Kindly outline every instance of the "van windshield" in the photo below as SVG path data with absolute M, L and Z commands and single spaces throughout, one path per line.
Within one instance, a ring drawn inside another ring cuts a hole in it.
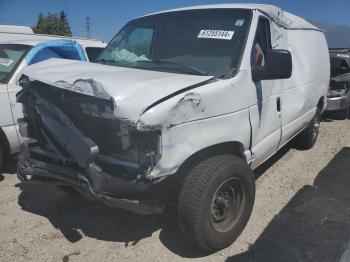
M 108 65 L 169 72 L 199 75 L 209 75 L 219 77 L 230 77 L 239 65 L 250 25 L 252 14 L 251 10 L 241 9 L 198 9 L 200 10 L 177 11 L 146 16 L 129 22 L 111 41 L 99 57 L 96 62 Z
M 1 44 L 0 47 L 0 83 L 4 83 L 6 84 L 9 80 L 13 73 L 16 69 L 18 65 L 22 60 L 30 48 L 29 46 L 25 45 L 5 44 Z

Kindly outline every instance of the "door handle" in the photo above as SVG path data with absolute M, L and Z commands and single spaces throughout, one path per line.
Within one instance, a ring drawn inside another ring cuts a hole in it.
M 277 104 L 277 111 L 280 112 L 281 112 L 281 101 L 280 97 L 277 97 L 277 102 L 276 100 Z

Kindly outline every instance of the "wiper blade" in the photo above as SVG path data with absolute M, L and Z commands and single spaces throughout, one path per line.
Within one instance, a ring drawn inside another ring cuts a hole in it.
M 190 66 L 182 62 L 173 60 L 165 59 L 158 59 L 154 60 L 141 60 L 137 62 L 148 62 L 158 64 L 173 64 L 185 68 L 190 71 L 195 72 L 195 73 L 203 76 L 207 76 L 208 74 L 208 73 L 192 66 Z
M 99 60 L 95 60 L 95 63 L 103 63 L 101 64 L 115 63 L 115 61 L 111 60 L 101 59 L 97 59 Z

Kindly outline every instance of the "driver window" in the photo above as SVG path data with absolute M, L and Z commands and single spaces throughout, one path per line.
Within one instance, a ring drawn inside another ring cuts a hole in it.
M 251 61 L 252 67 L 257 66 L 261 67 L 265 67 L 266 65 L 267 55 L 267 51 L 271 49 L 271 42 L 270 25 L 269 20 L 265 18 L 261 17 L 259 20 L 256 34 L 252 50 Z

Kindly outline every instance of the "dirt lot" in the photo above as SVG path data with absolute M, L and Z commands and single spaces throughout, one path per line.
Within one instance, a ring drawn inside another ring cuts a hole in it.
M 62 192 L 52 187 L 29 186 L 19 183 L 15 174 L 15 160 L 8 166 L 5 174 L 0 176 L 0 261 L 174 261 L 194 258 L 201 261 L 285 261 L 338 261 L 349 245 L 350 237 L 350 120 L 345 121 L 326 121 L 322 123 L 319 139 L 315 147 L 308 151 L 299 151 L 285 147 L 277 155 L 256 172 L 257 180 L 257 193 L 255 206 L 249 224 L 234 245 L 217 253 L 207 256 L 194 248 L 182 239 L 175 224 L 174 212 L 170 211 L 161 216 L 152 216 L 144 217 L 135 215 L 122 210 L 112 209 L 90 202 L 79 196 L 73 196 Z

